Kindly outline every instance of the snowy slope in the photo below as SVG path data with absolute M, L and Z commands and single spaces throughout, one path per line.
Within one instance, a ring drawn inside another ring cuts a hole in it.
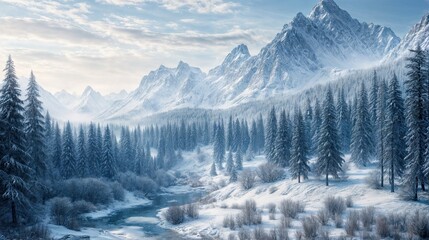
M 163 66 L 144 77 L 139 87 L 124 100 L 116 103 L 98 117 L 100 120 L 129 119 L 138 115 L 142 117 L 183 107 L 218 108 L 226 108 L 248 102 L 256 99 L 261 100 L 301 88 L 306 85 L 329 79 L 335 79 L 337 74 L 342 71 L 363 68 L 377 64 L 390 51 L 399 44 L 400 40 L 389 28 L 372 24 L 362 23 L 352 17 L 345 11 L 339 8 L 333 0 L 321 0 L 312 10 L 308 17 L 299 12 L 290 23 L 285 25 L 280 33 L 255 56 L 251 56 L 246 46 L 242 44 L 236 47 L 228 54 L 220 65 L 209 71 L 207 76 L 197 68 L 193 68 L 182 62 L 175 68 L 167 68 Z

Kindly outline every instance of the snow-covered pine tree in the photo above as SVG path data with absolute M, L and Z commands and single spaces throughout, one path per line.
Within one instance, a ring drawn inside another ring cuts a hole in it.
M 385 81 L 381 80 L 378 86 L 378 92 L 376 108 L 376 116 L 374 128 L 376 131 L 376 136 L 375 141 L 377 144 L 376 149 L 377 157 L 379 161 L 380 173 L 380 179 L 381 187 L 384 187 L 384 174 L 385 170 L 384 169 L 385 163 L 384 159 L 385 139 L 385 131 L 384 127 L 385 121 L 386 99 L 386 94 L 387 90 Z
M 242 153 L 241 149 L 237 149 L 237 152 L 235 154 L 235 161 L 234 168 L 237 170 L 242 170 L 243 168 L 243 160 Z
M 233 141 L 233 120 L 231 115 L 229 118 L 229 119 L 227 127 L 226 138 L 226 150 L 229 151 L 232 149 Z
M 231 171 L 230 178 L 230 182 L 236 182 L 238 180 L 238 176 L 237 171 L 235 167 L 233 167 Z
M 180 149 L 185 150 L 186 150 L 186 126 L 184 120 L 182 120 L 180 125 L 179 134 L 179 144 L 178 144 Z
M 224 131 L 221 123 L 218 123 L 216 126 L 216 130 L 214 142 L 213 152 L 213 156 L 215 161 L 218 166 L 219 169 L 223 169 L 223 167 L 222 165 L 224 160 L 225 154 L 225 142 Z
M 93 159 L 97 161 L 97 165 L 101 167 L 102 155 L 103 139 L 102 132 L 100 124 L 97 124 L 96 133 L 96 146 L 97 158 L 95 159 Z M 98 169 L 98 176 L 101 176 L 101 169 Z M 133 156 L 132 154 L 131 156 Z
M 66 124 L 63 134 L 63 138 L 61 162 L 61 174 L 64 179 L 68 179 L 76 176 L 76 151 L 73 136 L 71 124 L 69 121 Z
M 275 144 L 277 129 L 277 122 L 275 109 L 273 106 L 267 118 L 266 134 L 265 139 L 265 152 L 268 162 L 274 162 L 275 160 Z
M 278 131 L 276 137 L 275 148 L 275 152 L 276 156 L 275 159 L 275 163 L 282 167 L 285 167 L 289 165 L 290 155 L 291 144 L 290 139 L 290 130 L 288 124 L 285 110 L 283 110 L 280 115 Z
M 13 225 L 18 225 L 19 216 L 26 212 L 29 206 L 29 197 L 31 193 L 28 184 L 32 170 L 28 163 L 28 156 L 25 151 L 24 118 L 22 114 L 24 110 L 23 106 L 23 102 L 20 98 L 21 94 L 18 83 L 13 60 L 10 55 L 4 69 L 5 75 L 3 85 L 0 91 L 0 182 L 0 196 L 7 201 L 10 206 Z
M 319 174 L 325 175 L 326 185 L 327 187 L 329 184 L 329 175 L 338 178 L 338 173 L 342 171 L 342 165 L 344 160 L 340 151 L 340 143 L 341 139 L 339 138 L 338 131 L 336 127 L 337 122 L 336 117 L 336 110 L 334 104 L 332 92 L 331 88 L 329 87 L 326 94 L 326 97 L 323 103 L 322 123 L 320 128 L 319 137 L 318 147 L 317 170 Z
M 146 157 L 146 156 L 143 145 L 142 146 L 141 141 L 140 141 L 136 144 L 136 148 L 135 165 L 135 173 L 138 175 L 144 175 L 145 171 L 147 170 Z
M 316 99 L 313 113 L 313 120 L 311 129 L 312 131 L 311 136 L 312 134 L 312 146 L 315 148 L 311 151 L 315 154 L 317 154 L 317 150 L 319 135 L 319 131 L 322 120 L 321 117 L 322 111 L 318 99 Z
M 78 177 L 83 178 L 88 176 L 89 169 L 88 168 L 88 161 L 86 148 L 85 133 L 83 127 L 84 126 L 80 126 L 79 130 L 77 146 L 77 169 L 76 167 Z
M 264 124 L 262 116 L 260 113 L 257 121 L 257 125 L 258 141 L 258 153 L 261 153 L 262 150 L 265 149 L 265 131 Z
M 405 66 L 409 69 L 407 74 L 408 78 L 404 82 L 406 94 L 405 107 L 406 105 L 406 114 L 407 132 L 405 137 L 407 149 L 407 154 L 405 158 L 406 165 L 406 169 L 404 177 L 404 182 L 412 191 L 414 200 L 418 200 L 418 186 L 419 181 L 424 189 L 424 177 L 423 170 L 426 134 L 428 124 L 427 121 L 428 110 L 427 112 L 428 97 L 426 93 L 427 85 L 426 77 L 424 73 L 425 61 L 425 54 L 419 45 L 416 50 L 411 50 L 413 56 L 407 59 L 409 63 Z
M 404 104 L 398 80 L 396 74 L 395 74 L 389 84 L 388 89 L 386 105 L 386 110 L 384 128 L 385 139 L 384 158 L 385 169 L 389 176 L 389 180 L 391 187 L 391 192 L 394 192 L 395 178 L 402 176 L 404 169 L 405 145 L 404 139 L 406 128 L 404 113 Z
M 311 102 L 309 98 L 307 98 L 307 101 L 305 109 L 304 120 L 305 126 L 306 140 L 309 152 L 309 155 L 313 155 L 314 153 L 312 150 L 315 148 L 311 145 L 313 145 L 312 136 L 312 129 L 313 114 L 313 110 L 311 104 Z
M 161 131 L 160 139 L 159 137 L 158 149 L 158 153 L 156 158 L 157 162 L 156 166 L 158 170 L 164 168 L 164 164 L 166 152 L 166 145 L 165 132 L 163 128 Z
M 44 128 L 45 130 L 44 135 L 45 151 L 48 170 L 47 174 L 49 175 L 48 178 L 52 178 L 52 172 L 54 167 L 54 163 L 52 162 L 54 149 L 54 133 L 55 128 L 54 126 L 51 118 L 49 112 L 47 112 L 45 116 L 44 124 Z
M 24 128 L 26 140 L 26 150 L 31 159 L 29 164 L 31 168 L 35 171 L 36 176 L 39 180 L 46 178 L 47 167 L 45 150 L 46 148 L 44 140 L 44 119 L 42 114 L 43 110 L 42 103 L 39 99 L 40 97 L 38 86 L 34 75 L 32 71 L 31 72 L 30 77 L 27 89 L 27 97 L 25 101 L 26 104 L 24 113 L 25 121 Z
M 133 158 L 134 160 L 134 154 L 133 156 L 132 149 L 130 135 L 129 128 L 123 127 L 122 126 L 121 132 L 120 143 L 119 141 L 120 149 L 120 161 L 119 167 L 120 165 L 120 170 L 124 172 L 130 170 L 129 167 L 130 161 L 131 163 Z
M 339 133 L 339 137 L 341 140 L 340 144 L 341 148 L 341 151 L 344 153 L 349 152 L 350 148 L 351 128 L 351 122 L 349 108 L 345 99 L 344 89 L 341 89 L 338 94 L 337 103 L 337 107 L 336 107 L 338 115 L 337 122 L 337 128 Z
M 101 164 L 102 168 L 102 176 L 106 178 L 111 179 L 116 175 L 116 165 L 115 160 L 113 157 L 113 153 L 112 142 L 109 126 L 106 126 L 103 141 L 102 156 L 102 160 Z
M 231 146 L 233 151 L 235 152 L 242 148 L 241 144 L 242 140 L 241 131 L 241 127 L 240 122 L 237 118 L 234 124 L 233 131 L 234 131 L 233 136 L 232 146 Z
M 97 147 L 97 142 L 96 138 L 97 138 L 95 123 L 90 123 L 88 130 L 87 145 L 87 156 L 88 162 L 87 162 L 89 173 L 88 171 L 89 176 L 95 177 L 100 176 L 100 171 L 99 160 L 98 162 L 99 155 Z
M 247 121 L 243 120 L 241 123 L 241 141 L 242 139 L 241 145 L 241 149 L 243 153 L 246 153 L 250 143 L 250 139 L 248 126 Z
M 234 164 L 232 151 L 229 151 L 228 154 L 226 164 L 226 170 L 228 174 L 231 174 L 232 169 L 234 168 Z
M 249 147 L 253 154 L 258 152 L 258 135 L 256 122 L 254 119 L 252 122 L 250 133 L 250 140 Z
M 292 137 L 291 156 L 289 163 L 290 167 L 289 169 L 291 176 L 293 179 L 297 178 L 299 184 L 301 181 L 301 177 L 306 180 L 308 177 L 308 173 L 310 170 L 308 163 L 308 149 L 306 145 L 305 132 L 305 124 L 302 115 L 301 110 L 296 110 L 295 115 L 293 131 Z
M 216 167 L 215 161 L 214 160 L 211 166 L 210 172 L 210 176 L 217 176 Z
M 59 175 L 59 172 L 61 168 L 61 164 L 62 148 L 62 136 L 60 128 L 58 123 L 55 123 L 54 133 L 53 152 L 52 158 L 51 161 L 53 164 L 55 168 L 55 175 Z
M 357 165 L 366 167 L 369 162 L 369 160 L 372 155 L 372 148 L 373 150 L 371 135 L 371 124 L 370 113 L 368 110 L 368 102 L 366 89 L 364 83 L 362 83 L 361 88 L 358 94 L 358 98 L 357 107 L 354 114 L 355 120 L 352 130 L 351 149 L 351 160 L 354 161 Z
M 370 123 L 370 128 L 371 126 L 370 134 L 372 143 L 374 143 L 375 144 L 370 147 L 373 149 L 370 151 L 376 155 L 376 149 L 377 147 L 375 143 L 375 140 L 377 136 L 376 123 L 377 125 L 377 105 L 378 101 L 379 85 L 380 80 L 377 76 L 377 72 L 375 70 L 373 73 L 373 77 L 371 83 L 371 87 L 369 95 L 369 103 Z

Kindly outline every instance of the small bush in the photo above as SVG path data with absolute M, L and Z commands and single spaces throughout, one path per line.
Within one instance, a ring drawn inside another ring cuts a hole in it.
M 409 233 L 419 237 L 422 239 L 426 239 L 429 238 L 429 214 L 427 213 L 422 213 L 418 211 L 417 211 L 409 218 L 408 223 L 408 231 Z
M 111 187 L 112 192 L 113 196 L 114 199 L 118 201 L 124 201 L 125 197 L 125 192 L 122 186 L 119 182 L 113 182 L 110 187 Z
M 383 215 L 381 215 L 377 217 L 376 222 L 376 229 L 377 235 L 381 238 L 386 238 L 388 237 L 390 232 L 388 222 L 387 217 Z
M 72 205 L 71 201 L 69 198 L 63 197 L 57 197 L 51 200 L 51 202 L 50 213 L 55 225 L 61 225 L 66 226 L 68 222 L 71 215 Z
M 225 228 L 229 228 L 231 230 L 235 230 L 236 226 L 235 221 L 233 216 L 230 215 L 226 216 L 223 220 L 223 227 Z
M 239 240 L 247 240 L 251 239 L 251 235 L 248 229 L 244 228 L 241 228 L 238 233 L 238 236 Z
M 17 239 L 24 239 L 39 240 L 52 239 L 50 234 L 51 234 L 49 230 L 45 225 L 41 224 L 37 224 L 18 231 L 22 231 L 19 234 L 19 238 Z M 0 239 L 2 239 L 1 235 L 0 233 Z
M 316 238 L 320 227 L 319 223 L 316 218 L 317 217 L 312 216 L 310 217 L 306 217 L 301 221 L 302 223 L 305 239 L 314 239 Z
M 198 218 L 199 214 L 199 208 L 198 204 L 194 203 L 190 204 L 187 204 L 185 207 L 185 211 L 187 216 L 194 219 Z
M 381 185 L 380 181 L 381 177 L 379 172 L 377 171 L 372 171 L 365 179 L 366 184 L 371 188 L 374 189 L 381 189 Z
M 359 230 L 359 213 L 356 211 L 350 211 L 347 217 L 346 221 L 345 226 L 344 225 L 347 235 L 351 236 L 355 236 L 354 235 L 357 230 Z
M 239 177 L 239 181 L 242 187 L 246 190 L 251 189 L 254 185 L 256 176 L 254 172 L 251 170 L 245 169 L 247 170 L 243 170 Z
M 73 201 L 84 200 L 91 203 L 96 205 L 99 204 L 107 204 L 113 202 L 113 195 L 110 186 L 99 179 L 91 178 L 86 178 L 82 179 L 70 179 L 63 182 L 56 187 L 59 188 L 60 196 L 69 197 Z
M 243 224 L 246 225 L 253 225 L 260 224 L 262 220 L 261 214 L 257 211 L 257 209 L 256 202 L 253 200 L 247 200 L 241 210 L 241 214 L 243 219 Z
M 276 205 L 273 203 L 272 203 L 268 204 L 269 219 L 271 220 L 275 220 L 276 209 Z
M 325 211 L 327 211 L 333 219 L 337 214 L 340 215 L 344 212 L 346 208 L 346 204 L 344 199 L 340 197 L 336 197 L 330 196 L 324 200 Z
M 236 240 L 236 238 L 234 234 L 232 233 L 231 232 L 228 236 L 228 240 Z
M 179 206 L 170 206 L 164 214 L 165 219 L 170 223 L 174 225 L 176 225 L 180 224 L 184 222 L 185 214 L 184 210 Z
M 289 240 L 289 237 L 287 228 L 278 228 L 277 232 L 277 236 L 278 238 L 276 239 L 283 240 Z
M 375 221 L 375 208 L 373 207 L 366 207 L 360 211 L 360 217 L 362 224 L 365 229 L 369 230 L 371 229 L 371 225 L 373 225 Z
M 403 214 L 389 214 L 388 217 L 388 221 L 390 226 L 392 226 L 392 228 L 397 230 L 401 232 L 405 232 L 407 229 L 407 215 Z
M 305 206 L 301 203 L 297 201 L 287 200 L 282 200 L 279 207 L 281 214 L 282 212 L 283 216 L 291 218 L 296 218 L 298 214 L 304 212 L 304 208 Z
M 241 228 L 243 226 L 244 222 L 244 218 L 242 214 L 238 214 L 235 216 L 235 220 L 237 227 Z
M 335 215 L 334 219 L 336 229 L 337 228 L 342 228 L 343 226 L 343 220 L 342 216 L 337 214 L 338 215 Z
M 253 239 L 256 240 L 267 240 L 269 239 L 269 235 L 266 233 L 262 227 L 258 227 L 254 229 L 253 234 Z
M 290 227 L 291 226 L 291 222 L 292 222 L 291 218 L 283 216 L 282 216 L 280 220 L 280 228 L 282 229 L 286 229 Z
M 160 169 L 155 172 L 155 180 L 158 185 L 164 187 L 168 187 L 174 185 L 175 181 L 175 180 L 174 176 L 173 176 L 165 171 L 165 170 Z
M 353 201 L 352 196 L 348 196 L 346 199 L 346 207 L 348 208 L 352 208 L 353 206 Z
M 96 209 L 96 208 L 92 203 L 84 201 L 85 200 L 81 200 L 74 202 L 72 205 L 71 213 L 75 216 L 79 216 L 79 215 L 95 211 Z
M 317 218 L 322 226 L 326 226 L 329 220 L 329 213 L 328 215 L 327 211 L 323 210 L 319 210 L 317 213 Z
M 259 166 L 257 172 L 258 177 L 265 183 L 269 183 L 274 182 L 282 178 L 284 174 L 284 170 L 276 165 L 272 163 L 266 163 Z

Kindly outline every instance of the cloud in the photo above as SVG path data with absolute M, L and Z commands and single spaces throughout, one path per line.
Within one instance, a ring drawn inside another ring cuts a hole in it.
M 108 4 L 120 6 L 135 5 L 140 5 L 146 3 L 155 3 L 168 10 L 176 10 L 185 9 L 196 12 L 202 14 L 211 13 L 218 14 L 222 14 L 231 13 L 240 6 L 238 3 L 228 1 L 220 0 L 96 0 L 99 2 L 104 4 Z

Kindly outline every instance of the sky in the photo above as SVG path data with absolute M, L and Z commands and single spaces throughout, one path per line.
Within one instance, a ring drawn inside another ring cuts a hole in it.
M 37 80 L 42 87 L 54 93 L 64 89 L 70 93 L 80 94 L 88 84 L 103 94 L 118 92 L 123 89 L 130 91 L 138 86 L 142 77 L 162 64 L 168 67 L 176 67 L 181 60 L 206 72 L 221 63 L 224 57 L 236 46 L 242 43 L 247 45 L 252 55 L 256 55 L 299 11 L 307 15 L 319 0 L 92 0 L 88 1 L 76 0 L 0 0 L 0 61 L 6 63 L 7 57 L 11 53 L 19 77 L 28 77 L 33 69 Z M 358 20 L 390 27 L 401 39 L 416 22 L 429 11 L 429 0 L 336 0 L 337 4 Z

